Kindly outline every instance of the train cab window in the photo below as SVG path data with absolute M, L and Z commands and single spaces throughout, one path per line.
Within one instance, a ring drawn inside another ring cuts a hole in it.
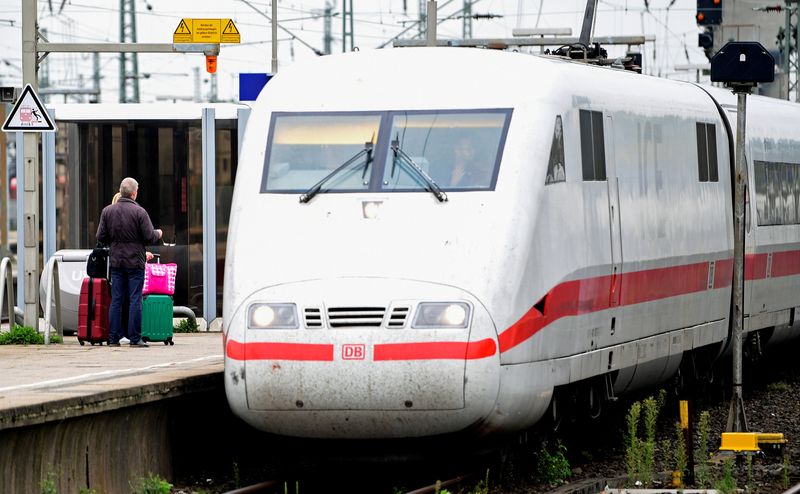
M 385 149 L 385 164 L 380 189 L 404 191 L 425 190 L 428 186 L 419 170 L 444 190 L 488 190 L 494 188 L 511 111 L 502 109 L 491 110 L 393 112 L 390 116 L 391 126 Z
M 338 168 L 344 168 L 325 182 L 325 191 L 352 191 L 368 189 L 373 166 L 367 166 L 367 148 L 374 144 L 379 132 L 381 114 L 338 114 L 334 113 L 318 114 L 273 114 L 264 173 L 262 180 L 261 192 L 306 191 Z
M 560 115 L 556 115 L 554 130 L 551 146 L 547 172 L 545 183 L 547 185 L 565 181 L 565 171 L 564 148 L 562 119 Z
M 599 111 L 580 110 L 580 115 L 581 155 L 582 159 L 583 181 L 606 181 L 606 173 L 603 121 L 603 114 Z
M 698 164 L 699 182 L 718 182 L 718 169 L 716 139 L 716 128 L 715 124 L 697 122 L 696 125 Z

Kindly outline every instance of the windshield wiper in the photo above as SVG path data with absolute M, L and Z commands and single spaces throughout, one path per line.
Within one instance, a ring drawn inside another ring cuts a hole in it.
M 304 193 L 300 195 L 299 200 L 302 203 L 307 203 L 322 190 L 322 187 L 325 183 L 345 169 L 362 156 L 366 154 L 366 159 L 364 163 L 364 170 L 362 174 L 362 180 L 366 175 L 369 165 L 372 161 L 373 142 L 369 141 L 365 143 L 364 148 L 355 155 L 324 177 L 310 188 Z
M 448 200 L 447 196 L 430 176 L 401 149 L 399 144 L 399 140 L 396 139 L 391 142 L 391 148 L 394 154 L 393 167 L 398 160 L 401 165 L 405 165 L 407 169 L 412 170 L 416 173 L 416 175 L 424 181 L 426 185 L 426 189 L 434 195 L 440 202 L 444 202 Z

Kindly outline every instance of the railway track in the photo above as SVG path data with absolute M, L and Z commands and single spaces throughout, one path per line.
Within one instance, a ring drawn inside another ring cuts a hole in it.
M 436 492 L 436 479 L 443 479 L 439 486 L 453 492 L 473 493 L 475 486 L 489 474 L 489 492 L 495 494 L 525 493 L 532 494 L 548 493 L 558 486 L 561 493 L 625 476 L 625 415 L 634 399 L 641 401 L 647 394 L 619 400 L 598 420 L 583 419 L 561 424 L 557 432 L 538 436 L 529 435 L 526 446 L 512 440 L 489 453 L 485 450 L 470 457 L 466 451 L 468 442 L 449 445 L 444 440 L 424 446 L 430 457 L 408 461 L 401 455 L 389 456 L 392 447 L 382 448 L 378 453 L 387 455 L 384 461 L 369 460 L 372 453 L 360 444 L 347 453 L 362 452 L 358 460 L 351 463 L 332 461 L 321 453 L 315 461 L 294 466 L 295 461 L 315 449 L 311 444 L 303 444 L 291 459 L 287 456 L 287 471 L 275 470 L 260 478 L 299 479 L 299 492 L 306 494 L 340 491 L 397 494 L 401 492 Z M 761 361 L 745 365 L 745 407 L 751 431 L 783 432 L 789 442 L 785 448 L 787 467 L 773 460 L 754 462 L 751 476 L 752 492 L 782 494 L 790 485 L 800 481 L 800 416 L 797 412 L 796 397 L 800 395 L 800 350 L 800 341 L 767 353 Z M 709 414 L 709 450 L 714 451 L 727 422 L 729 387 L 723 362 L 715 382 L 697 390 L 692 397 L 696 416 L 706 410 Z M 566 485 L 547 484 L 535 479 L 536 449 L 542 438 L 563 443 L 572 472 Z M 671 392 L 661 411 L 657 429 L 656 471 L 665 471 L 660 442 L 674 437 L 674 425 L 677 418 L 677 397 Z M 255 480 L 251 475 L 250 480 L 259 489 L 241 492 L 285 492 L 294 492 L 295 481 L 270 485 Z M 747 472 L 737 472 L 740 488 L 747 482 Z M 442 461 L 447 456 L 453 457 L 451 462 Z M 474 472 L 470 477 L 463 472 Z M 458 480 L 458 485 L 447 483 Z M 212 492 L 227 492 L 222 489 Z

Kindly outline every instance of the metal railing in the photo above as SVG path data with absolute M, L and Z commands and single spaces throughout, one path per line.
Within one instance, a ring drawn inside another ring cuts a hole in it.
M 4 257 L 0 262 L 0 316 L 2 313 L 2 304 L 3 296 L 6 296 L 9 324 L 10 329 L 13 329 L 14 323 L 19 323 L 17 319 L 17 309 L 14 304 L 14 300 L 15 296 L 14 291 L 14 283 L 11 265 L 11 259 L 8 257 Z M 1 279 L 5 278 L 5 284 L 4 286 Z
M 45 325 L 44 338 L 45 344 L 50 344 L 51 314 L 53 307 L 53 292 L 55 292 L 55 302 L 56 330 L 59 337 L 63 340 L 63 330 L 61 316 L 61 303 L 58 261 L 57 256 L 52 256 L 48 261 L 45 267 L 46 279 L 48 280 L 46 288 L 44 321 Z

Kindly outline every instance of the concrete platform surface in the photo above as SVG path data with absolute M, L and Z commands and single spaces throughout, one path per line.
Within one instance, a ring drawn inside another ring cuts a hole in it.
M 221 333 L 197 333 L 175 334 L 173 346 L 167 346 L 162 343 L 151 343 L 149 348 L 132 348 L 125 344 L 120 347 L 80 345 L 74 336 L 66 336 L 63 344 L 21 346 L 13 345 L 0 345 L 0 430 L 49 422 L 141 404 L 220 386 L 222 382 L 223 362 Z

